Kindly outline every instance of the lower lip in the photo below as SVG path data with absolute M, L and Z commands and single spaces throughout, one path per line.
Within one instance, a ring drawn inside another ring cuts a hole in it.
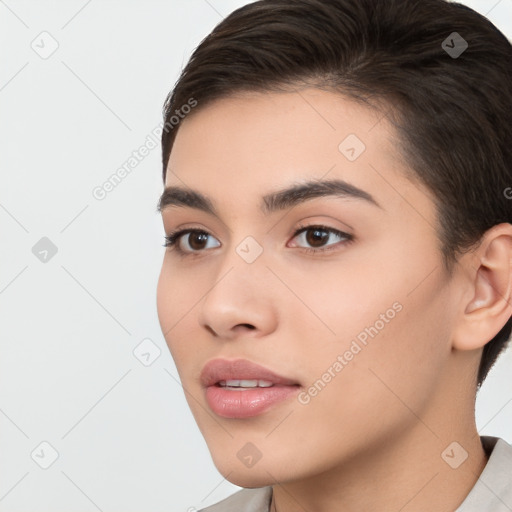
M 218 415 L 227 418 L 246 418 L 256 416 L 263 413 L 273 406 L 297 394 L 298 390 L 298 386 L 280 386 L 276 385 L 264 388 L 260 387 L 255 388 L 233 389 L 213 385 L 206 388 L 206 399 L 211 410 Z

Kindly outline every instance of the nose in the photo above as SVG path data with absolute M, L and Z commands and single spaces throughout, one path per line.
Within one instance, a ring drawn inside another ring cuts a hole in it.
M 226 258 L 221 268 L 207 293 L 199 305 L 199 323 L 215 337 L 227 340 L 233 340 L 239 337 L 261 337 L 269 334 L 275 330 L 277 321 L 276 298 L 272 296 L 273 276 L 266 266 L 262 257 L 251 263 L 244 262 L 235 252 L 233 257 Z

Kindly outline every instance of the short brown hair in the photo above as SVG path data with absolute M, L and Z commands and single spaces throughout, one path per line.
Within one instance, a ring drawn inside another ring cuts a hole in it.
M 401 153 L 410 168 L 411 178 L 419 180 L 432 192 L 437 208 L 440 246 L 446 269 L 451 273 L 457 255 L 474 247 L 489 228 L 503 222 L 512 222 L 512 204 L 505 192 L 512 184 L 512 44 L 487 18 L 464 5 L 443 0 L 260 0 L 237 9 L 219 23 L 195 50 L 164 104 L 164 122 L 168 122 L 173 113 L 193 97 L 198 105 L 190 115 L 213 101 L 241 91 L 284 91 L 309 86 L 337 92 L 375 108 L 385 108 L 399 135 Z M 485 345 L 477 377 L 478 388 L 508 342 L 512 327 L 512 317 L 494 338 Z M 178 126 L 162 133 L 163 178 L 165 183 L 166 169 Z

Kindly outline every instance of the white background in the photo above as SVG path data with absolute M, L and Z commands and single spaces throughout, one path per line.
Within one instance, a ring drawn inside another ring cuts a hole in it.
M 156 285 L 164 250 L 162 225 L 155 208 L 162 189 L 159 145 L 102 201 L 93 198 L 92 190 L 106 181 L 143 143 L 160 121 L 162 104 L 194 47 L 227 14 L 248 1 L 220 0 L 100 1 L 0 0 L 1 67 L 0 72 L 0 177 L 0 328 L 0 512 L 188 511 L 214 503 L 238 489 L 217 472 L 187 406 L 158 323 L 156 311 Z M 481 434 L 501 436 L 512 443 L 512 353 L 509 349 L 492 372 L 477 399 L 477 422 Z M 507 35 L 512 38 L 512 0 L 482 0 L 463 2 L 485 14 Z M 148 337 L 162 354 L 147 368 L 133 355 L 134 347 Z M 47 60 L 40 57 L 30 46 L 46 30 L 60 46 Z M 31 251 L 41 237 L 48 237 L 59 251 L 44 264 Z M 48 462 L 52 450 L 38 445 L 45 440 L 58 452 L 58 459 L 46 470 L 34 461 Z

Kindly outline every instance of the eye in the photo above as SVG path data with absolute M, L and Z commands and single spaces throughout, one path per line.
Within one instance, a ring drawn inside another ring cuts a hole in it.
M 165 237 L 165 242 L 164 247 L 172 247 L 177 252 L 182 255 L 192 254 L 197 252 L 201 252 L 204 248 L 205 250 L 213 247 L 204 244 L 211 235 L 203 230 L 193 229 L 184 229 L 173 232 L 168 236 Z M 188 247 L 184 249 L 182 246 L 182 237 Z M 215 247 L 221 246 L 220 244 L 212 246 Z
M 349 243 L 354 240 L 354 236 L 336 229 L 321 225 L 311 225 L 309 226 L 302 226 L 295 232 L 294 237 L 299 239 L 303 243 L 308 244 L 313 247 L 303 247 L 301 248 L 308 252 L 324 252 L 335 249 L 341 243 Z M 325 243 L 334 238 L 333 243 L 327 244 Z M 336 243 L 336 238 L 338 239 L 338 243 Z
M 309 226 L 300 226 L 293 235 L 293 239 L 298 238 L 303 244 L 308 244 L 313 247 L 305 247 L 297 246 L 302 250 L 312 253 L 320 253 L 335 249 L 338 245 L 353 242 L 354 236 L 336 229 L 321 225 L 311 225 Z M 214 238 L 209 233 L 203 230 L 189 228 L 175 231 L 166 236 L 164 246 L 173 249 L 181 256 L 194 255 L 198 255 L 205 249 L 209 249 L 220 246 L 220 243 L 212 245 L 208 243 L 208 238 Z M 326 244 L 331 238 L 334 238 L 334 242 Z

